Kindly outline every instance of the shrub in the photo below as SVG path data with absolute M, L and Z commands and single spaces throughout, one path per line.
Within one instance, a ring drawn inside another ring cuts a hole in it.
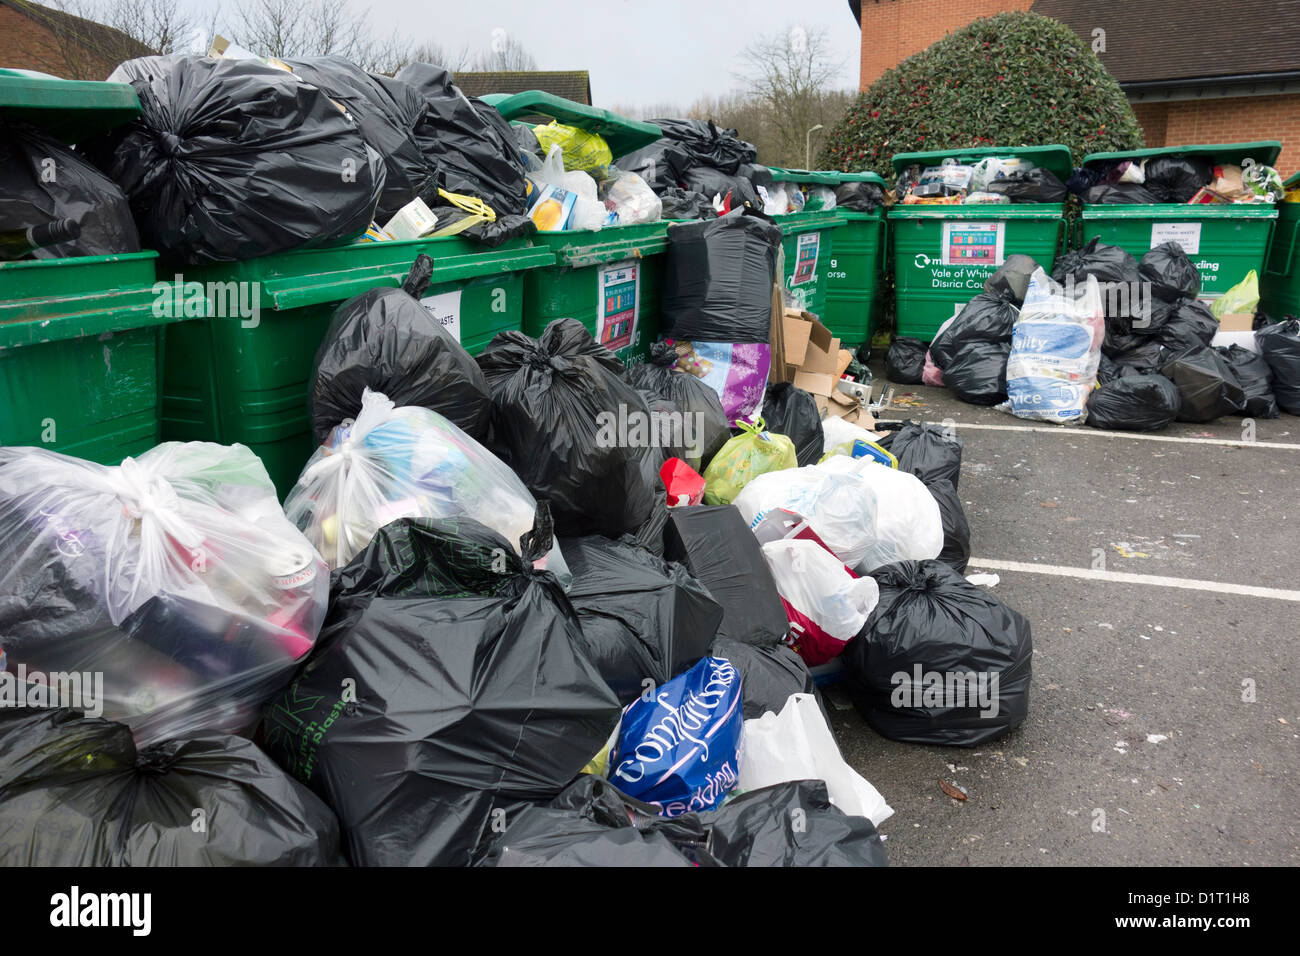
M 1064 144 L 1070 148 L 1076 165 L 1086 153 L 1142 147 L 1142 131 L 1117 81 L 1083 40 L 1066 25 L 1038 14 L 1015 12 L 977 20 L 900 63 L 860 95 L 828 137 L 818 161 L 819 168 L 855 171 L 870 169 L 893 181 L 891 158 L 895 153 L 971 147 Z

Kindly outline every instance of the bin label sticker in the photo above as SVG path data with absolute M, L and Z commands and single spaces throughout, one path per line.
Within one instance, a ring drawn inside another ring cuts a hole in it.
M 998 267 L 1004 262 L 1004 222 L 978 222 L 950 221 L 943 223 L 941 265 L 970 265 Z
M 447 292 L 428 296 L 420 300 L 422 305 L 437 322 L 459 342 L 461 342 L 461 298 L 462 290 Z
M 635 259 L 606 266 L 598 273 L 598 302 L 596 338 L 599 343 L 612 351 L 628 347 L 634 342 L 639 313 L 640 286 L 639 281 L 639 262 Z
M 813 232 L 802 234 L 798 237 L 796 249 L 796 262 L 794 271 L 789 284 L 795 286 L 815 282 L 816 278 L 820 241 L 820 233 Z
M 1154 248 L 1159 245 L 1170 241 L 1178 243 L 1186 254 L 1190 256 L 1199 254 L 1199 246 L 1201 234 L 1201 223 L 1196 222 L 1184 223 L 1157 222 L 1152 224 L 1150 248 Z

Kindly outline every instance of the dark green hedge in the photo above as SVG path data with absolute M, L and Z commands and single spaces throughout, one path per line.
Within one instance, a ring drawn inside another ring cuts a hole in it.
M 1006 13 L 975 21 L 902 62 L 865 91 L 829 135 L 818 162 L 819 168 L 848 171 L 873 170 L 892 182 L 891 158 L 895 153 L 981 146 L 1015 146 L 1060 143 L 1070 147 L 1076 164 L 1089 152 L 1142 147 L 1142 131 L 1119 85 L 1080 36 L 1059 21 L 1031 13 Z

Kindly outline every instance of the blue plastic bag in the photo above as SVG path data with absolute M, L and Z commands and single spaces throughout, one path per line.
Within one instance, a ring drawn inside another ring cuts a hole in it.
M 643 695 L 625 709 L 617 742 L 609 764 L 609 780 L 622 792 L 656 806 L 664 817 L 716 809 L 737 781 L 740 767 L 743 720 L 741 676 L 728 660 L 707 656 L 685 673 L 654 689 L 651 699 Z

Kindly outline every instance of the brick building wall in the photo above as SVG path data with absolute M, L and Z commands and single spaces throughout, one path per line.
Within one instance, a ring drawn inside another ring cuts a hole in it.
M 1285 179 L 1300 168 L 1300 94 L 1192 100 L 1137 105 L 1134 110 L 1146 133 L 1146 146 L 1157 146 L 1265 140 L 1278 140 L 1283 147 L 1276 167 Z
M 977 19 L 1002 12 L 1028 10 L 1034 0 L 861 0 L 861 42 L 860 89 L 866 89 L 886 71 L 908 57 L 923 50 L 949 33 Z
M 69 79 L 104 80 L 117 65 L 118 58 L 96 55 L 78 46 L 66 37 L 61 38 L 43 24 L 7 6 L 0 6 L 0 67 L 34 70 Z

